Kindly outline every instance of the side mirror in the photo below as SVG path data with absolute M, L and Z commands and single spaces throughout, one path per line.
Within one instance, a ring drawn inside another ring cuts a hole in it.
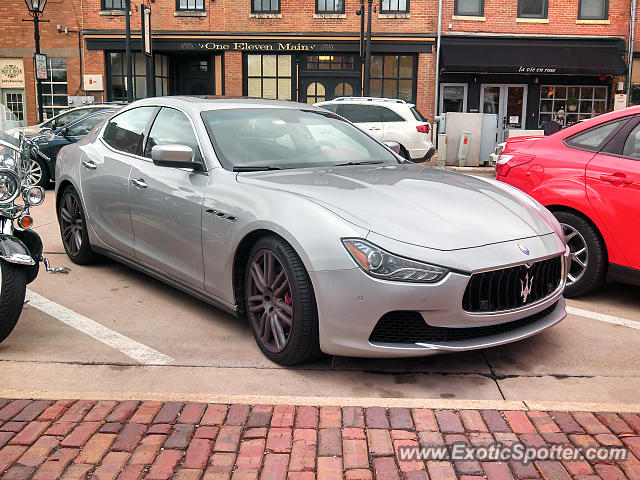
M 396 154 L 400 155 L 400 153 L 401 147 L 399 143 L 394 141 L 383 141 L 382 143 Z
M 194 152 L 192 148 L 186 145 L 172 144 L 167 145 L 157 145 L 152 147 L 152 159 L 153 163 L 159 166 L 162 166 L 178 168 L 189 168 L 197 170 L 202 170 L 202 165 L 194 161 Z
M 52 129 L 47 127 L 44 127 L 39 130 L 38 135 L 42 136 L 43 139 L 50 142 L 51 141 L 55 138 L 55 134 Z

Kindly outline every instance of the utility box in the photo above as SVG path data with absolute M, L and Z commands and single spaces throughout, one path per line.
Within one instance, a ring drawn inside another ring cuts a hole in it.
M 448 149 L 446 159 L 446 165 L 456 165 L 458 162 L 458 149 L 454 147 L 460 145 L 460 140 L 463 132 L 469 132 L 471 141 L 469 143 L 467 155 L 464 161 L 466 166 L 478 166 L 490 160 L 489 154 L 493 151 L 496 143 L 497 125 L 497 114 L 470 113 L 448 112 L 446 115 L 446 132 L 449 145 L 455 146 Z
M 69 108 L 74 108 L 82 106 L 91 105 L 95 103 L 95 100 L 93 96 L 68 96 L 68 104 Z
M 446 166 L 447 146 L 447 135 L 440 133 L 438 136 L 438 149 L 437 166 L 442 167 Z

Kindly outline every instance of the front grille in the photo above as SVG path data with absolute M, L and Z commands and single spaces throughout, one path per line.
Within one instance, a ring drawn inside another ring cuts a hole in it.
M 519 308 L 536 302 L 547 297 L 557 290 L 562 281 L 563 270 L 562 266 L 563 256 L 535 262 L 528 268 L 523 265 L 481 273 L 472 274 L 463 297 L 462 306 L 465 311 L 475 313 L 497 312 Z
M 556 303 L 542 311 L 529 317 L 515 321 L 489 326 L 462 328 L 438 327 L 428 325 L 420 314 L 414 311 L 395 311 L 387 313 L 379 320 L 369 338 L 370 343 L 403 344 L 428 343 L 441 344 L 451 342 L 482 338 L 509 332 L 525 327 L 539 320 L 549 314 L 556 308 Z

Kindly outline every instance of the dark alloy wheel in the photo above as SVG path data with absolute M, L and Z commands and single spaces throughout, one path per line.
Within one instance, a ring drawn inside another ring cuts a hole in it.
M 50 181 L 50 177 L 48 167 L 43 159 L 39 157 L 34 156 L 30 158 L 27 172 L 26 173 L 26 181 L 28 185 L 33 185 L 40 186 L 44 188 L 47 187 Z
M 599 287 L 606 280 L 607 262 L 606 248 L 598 231 L 591 223 L 581 216 L 572 212 L 559 211 L 554 214 L 562 226 L 566 242 L 569 248 L 569 259 L 566 288 L 564 293 L 566 297 L 573 297 L 588 293 Z
M 313 291 L 310 280 L 301 260 L 290 245 L 279 238 L 270 236 L 263 238 L 256 243 L 250 253 L 246 271 L 245 288 L 246 311 L 256 340 L 263 353 L 272 360 L 282 365 L 291 365 L 312 360 L 320 356 L 317 313 Z
M 59 203 L 58 216 L 63 245 L 68 256 L 74 263 L 81 264 L 91 263 L 94 259 L 95 255 L 90 247 L 87 233 L 85 217 L 79 197 L 77 193 L 73 187 L 69 186 L 63 193 Z

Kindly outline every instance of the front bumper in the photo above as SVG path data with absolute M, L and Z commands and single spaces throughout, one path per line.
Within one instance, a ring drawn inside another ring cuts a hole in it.
M 331 271 L 310 272 L 316 295 L 320 326 L 320 345 L 324 353 L 345 356 L 372 357 L 409 357 L 433 355 L 438 353 L 479 349 L 516 341 L 533 335 L 557 323 L 566 317 L 565 304 L 562 294 L 564 284 L 550 296 L 538 302 L 510 312 L 478 314 L 465 312 L 462 307 L 462 299 L 470 277 L 461 273 L 450 272 L 444 279 L 434 284 L 420 284 L 379 280 L 371 277 L 357 267 L 352 269 Z M 496 333 L 460 340 L 432 342 L 398 343 L 370 342 L 370 337 L 379 320 L 387 313 L 399 311 L 418 312 L 427 324 L 433 327 L 444 327 L 448 329 L 481 327 L 505 324 L 532 317 L 532 322 L 524 322 L 519 328 L 507 328 Z

